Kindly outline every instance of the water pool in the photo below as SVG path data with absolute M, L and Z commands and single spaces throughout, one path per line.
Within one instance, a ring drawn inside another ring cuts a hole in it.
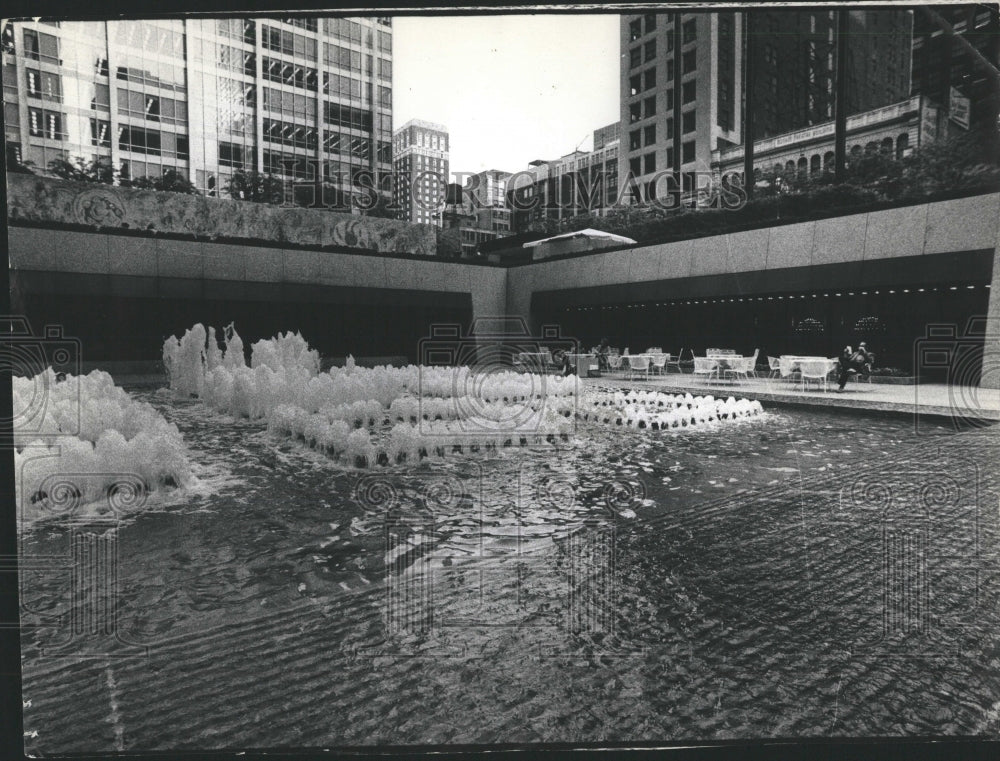
M 910 420 L 773 409 L 753 420 L 678 434 L 581 423 L 571 441 L 364 471 L 347 469 L 296 442 L 271 437 L 258 423 L 232 421 L 197 402 L 178 402 L 136 391 L 179 427 L 195 458 L 214 477 L 213 488 L 179 498 L 158 499 L 116 529 L 117 629 L 123 642 L 84 631 L 68 639 L 66 617 L 91 601 L 75 593 L 64 572 L 28 562 L 21 581 L 27 627 L 23 639 L 25 726 L 28 753 L 186 748 L 536 742 L 664 741 L 831 736 L 997 735 L 1000 727 L 997 483 L 989 467 L 998 454 L 994 429 L 953 433 L 948 425 L 918 437 Z M 25 560 L 67 556 L 71 529 L 54 523 L 34 525 L 21 538 Z

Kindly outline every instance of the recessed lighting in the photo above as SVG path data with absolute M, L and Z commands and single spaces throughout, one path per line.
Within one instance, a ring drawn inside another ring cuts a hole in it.
M 925 290 L 924 288 L 920 288 L 919 287 L 918 292 L 924 292 Z
M 866 291 L 861 291 L 862 295 L 868 295 L 868 292 Z
M 905 293 L 909 293 L 909 289 L 903 289 L 904 294 Z
M 974 285 L 970 285 L 966 287 L 969 289 L 974 289 L 975 286 Z
M 895 290 L 890 290 L 889 293 L 891 294 L 895 294 Z
M 952 286 L 951 285 L 950 290 L 957 290 L 957 288 L 956 286 Z

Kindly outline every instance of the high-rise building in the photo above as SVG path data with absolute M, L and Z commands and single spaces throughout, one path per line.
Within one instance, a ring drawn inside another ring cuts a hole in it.
M 995 122 L 1000 108 L 1000 94 L 988 75 L 958 40 L 950 36 L 921 9 L 915 9 L 914 14 L 914 27 L 912 57 L 912 93 L 926 95 L 939 106 L 949 109 L 952 105 L 952 92 L 959 99 L 964 99 L 961 105 L 968 105 L 968 125 L 973 128 L 981 124 Z M 928 7 L 947 23 L 994 67 L 1000 67 L 1000 13 L 995 5 L 963 5 L 933 6 Z M 960 114 L 952 113 L 951 123 L 963 127 L 965 121 Z
M 441 211 L 445 201 L 445 195 L 449 177 L 449 139 L 447 126 L 413 118 L 393 133 L 394 203 L 399 218 L 407 221 L 441 226 Z
M 170 19 L 93 22 L 8 21 L 3 33 L 5 132 L 8 156 L 44 168 L 55 158 L 108 161 L 124 178 L 157 177 L 167 170 L 175 169 L 209 195 L 221 194 L 234 172 L 241 170 L 275 174 L 314 190 L 322 178 L 327 203 L 348 198 L 362 187 L 377 187 L 388 202 L 391 177 L 392 75 L 392 25 L 389 17 L 341 18 L 291 18 Z
M 710 172 L 712 152 L 742 142 L 745 24 L 750 36 L 751 99 L 755 137 L 760 138 L 818 124 L 833 117 L 836 14 L 818 7 L 814 10 L 755 9 L 751 14 L 733 11 L 630 14 L 621 16 L 621 125 L 620 176 L 634 191 L 625 198 L 663 197 L 673 186 L 673 173 L 679 174 L 684 189 L 693 189 L 697 172 Z M 848 56 L 849 114 L 898 102 L 909 94 L 909 10 L 850 11 L 851 43 Z

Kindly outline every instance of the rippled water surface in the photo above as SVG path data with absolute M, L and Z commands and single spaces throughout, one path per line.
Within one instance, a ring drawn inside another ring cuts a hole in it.
M 954 432 L 944 425 L 917 436 L 911 421 L 840 413 L 769 410 L 758 419 L 680 434 L 581 424 L 570 441 L 367 471 L 347 470 L 299 443 L 270 437 L 259 424 L 232 421 L 196 403 L 179 403 L 141 392 L 181 429 L 195 459 L 213 478 L 197 493 L 157 499 L 115 529 L 89 527 L 115 553 L 116 606 L 97 611 L 70 571 L 75 530 L 56 523 L 36 525 L 22 536 L 24 641 L 25 727 L 29 752 L 368 744 L 640 741 L 814 736 L 997 735 L 1000 725 L 1000 673 L 997 527 L 996 430 Z

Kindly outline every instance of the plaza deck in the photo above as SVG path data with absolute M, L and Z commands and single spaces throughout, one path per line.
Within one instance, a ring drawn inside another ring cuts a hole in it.
M 740 382 L 712 380 L 686 373 L 669 373 L 665 375 L 653 375 L 647 380 L 630 380 L 614 376 L 585 379 L 586 384 L 622 387 L 651 388 L 671 393 L 710 394 L 716 396 L 741 396 L 784 405 L 830 408 L 949 417 L 958 419 L 1000 421 L 1000 390 L 943 384 L 901 385 L 850 381 L 843 393 L 834 393 L 835 383 L 825 391 L 812 387 L 802 390 L 800 384 L 782 380 L 761 378 Z

